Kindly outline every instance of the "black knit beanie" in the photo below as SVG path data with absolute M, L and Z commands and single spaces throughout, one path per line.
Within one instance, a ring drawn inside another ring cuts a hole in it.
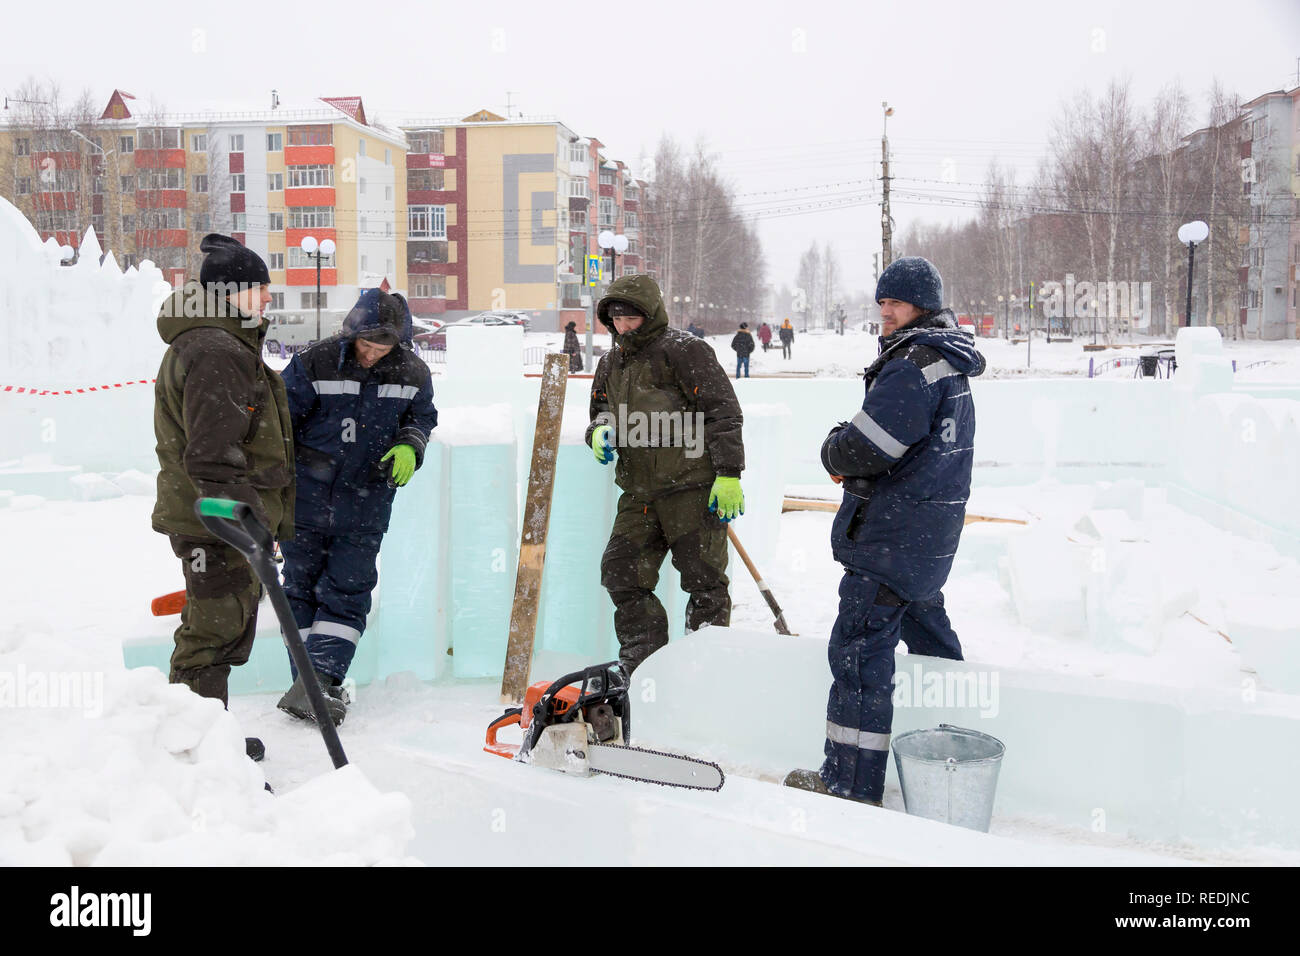
M 255 284 L 270 285 L 271 281 L 266 264 L 256 253 L 231 237 L 214 233 L 204 237 L 200 244 L 200 251 L 206 254 L 200 269 L 199 282 L 207 288 L 217 283 L 250 286 Z

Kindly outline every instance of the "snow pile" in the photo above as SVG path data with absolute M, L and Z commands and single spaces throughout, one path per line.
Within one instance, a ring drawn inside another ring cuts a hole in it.
M 151 667 L 128 671 L 121 664 L 118 642 L 77 642 L 44 632 L 0 630 L 0 703 L 6 732 L 0 742 L 0 865 L 204 865 L 367 864 L 408 862 L 403 851 L 412 834 L 409 800 L 401 794 L 380 794 L 354 766 L 326 773 L 290 794 L 276 797 L 265 791 L 261 769 L 244 755 L 244 729 L 217 701 L 200 698 Z M 322 749 L 322 771 L 329 766 Z
M 36 231 L 17 208 L 0 198 L 0 259 L 7 267 L 0 271 L 0 302 L 3 306 L 6 349 L 0 352 L 0 385 L 38 387 L 103 385 L 154 374 L 165 346 L 156 334 L 156 313 L 171 289 L 159 269 L 147 261 L 123 272 L 112 255 L 102 250 L 92 228 L 86 231 L 75 266 L 63 267 L 59 247 L 52 239 L 42 244 Z

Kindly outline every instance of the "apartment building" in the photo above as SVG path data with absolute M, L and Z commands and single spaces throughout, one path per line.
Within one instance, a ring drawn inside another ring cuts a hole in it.
M 22 115 L 8 117 L 0 128 L 0 193 L 24 211 L 42 236 L 75 247 L 89 225 L 124 267 L 149 259 L 175 284 L 196 276 L 202 257 L 198 243 L 209 231 L 230 234 L 263 256 L 271 272 L 272 309 L 314 309 L 317 303 L 317 262 L 300 248 L 304 237 L 336 242 L 336 252 L 320 262 L 320 303 L 323 308 L 348 309 L 362 288 L 384 284 L 395 290 L 406 290 L 406 138 L 402 132 L 368 122 L 360 97 L 326 98 L 285 105 L 273 93 L 269 110 L 164 114 L 142 106 L 129 94 L 116 89 L 101 115 L 74 122 L 26 122 Z
M 557 119 L 507 119 L 484 109 L 462 119 L 402 123 L 407 137 L 407 266 L 414 313 L 451 320 L 493 308 L 528 311 L 534 330 L 559 330 L 572 319 L 584 330 L 587 311 L 583 304 L 586 254 L 598 252 L 597 235 L 603 228 L 629 235 L 629 250 L 619 261 L 620 273 L 640 271 L 641 263 L 639 204 L 643 185 L 632 179 L 624 163 L 607 161 L 598 139 L 580 136 Z
M 1240 269 L 1240 321 L 1247 337 L 1267 340 L 1297 337 L 1297 271 L 1300 260 L 1300 87 L 1287 91 L 1277 90 L 1258 97 L 1242 105 L 1240 153 L 1243 171 L 1243 188 L 1251 213 L 1240 240 L 1245 254 Z

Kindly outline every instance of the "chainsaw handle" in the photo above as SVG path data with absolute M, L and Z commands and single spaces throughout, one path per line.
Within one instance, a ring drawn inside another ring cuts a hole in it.
M 523 708 L 516 707 L 507 710 L 503 715 L 490 723 L 486 735 L 486 746 L 497 747 L 497 733 L 501 728 L 520 724 Z

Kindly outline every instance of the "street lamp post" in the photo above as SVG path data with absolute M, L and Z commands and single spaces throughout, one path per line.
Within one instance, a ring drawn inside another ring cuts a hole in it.
M 316 342 L 321 340 L 321 261 L 322 257 L 332 256 L 336 250 L 336 246 L 333 240 L 328 238 L 318 242 L 314 236 L 306 236 L 301 241 L 300 246 L 304 253 L 315 260 L 316 270 L 316 291 L 315 295 L 316 317 Z
M 1194 266 L 1194 252 L 1196 244 L 1205 240 L 1208 236 L 1208 225 L 1204 222 L 1198 220 L 1183 224 L 1179 228 L 1177 234 L 1179 241 L 1187 244 L 1189 252 L 1186 304 L 1187 326 L 1192 327 L 1192 297 Z

